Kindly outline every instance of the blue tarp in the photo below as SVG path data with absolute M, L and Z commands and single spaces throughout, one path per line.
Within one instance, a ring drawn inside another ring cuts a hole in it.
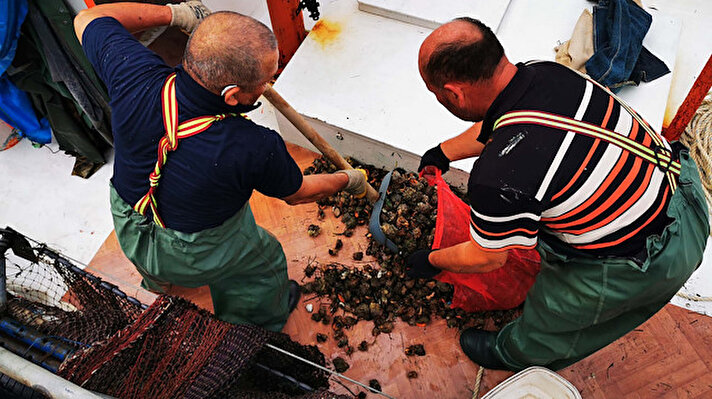
M 13 60 L 17 44 L 17 40 L 20 35 L 20 27 L 26 16 L 28 11 L 27 0 L 22 0 L 18 1 L 14 0 L 0 2 L 0 75 L 2 75 Z
M 47 119 L 43 118 L 38 121 L 33 109 L 30 101 L 26 93 L 20 90 L 8 80 L 7 76 L 3 75 L 0 79 L 0 119 L 12 126 L 18 129 L 22 136 L 26 137 L 37 143 L 46 144 L 51 142 L 51 130 Z
M 28 10 L 27 0 L 0 1 L 0 76 L 0 114 L 0 118 L 12 126 L 18 129 L 20 133 L 35 142 L 45 144 L 51 142 L 51 132 L 48 121 L 44 118 L 38 120 L 28 96 L 9 81 L 5 72 L 10 65 L 14 57 L 18 39 L 20 35 L 20 28 Z

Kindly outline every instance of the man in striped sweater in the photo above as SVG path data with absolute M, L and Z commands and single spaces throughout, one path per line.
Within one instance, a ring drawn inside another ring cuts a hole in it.
M 409 276 L 430 278 L 442 270 L 467 273 L 486 272 L 503 266 L 511 248 L 537 248 L 542 258 L 541 271 L 527 297 L 522 315 L 497 333 L 473 329 L 464 331 L 459 342 L 470 359 L 487 368 L 518 370 L 537 364 L 557 370 L 578 361 L 637 327 L 665 305 L 700 264 L 709 231 L 707 207 L 701 189 L 697 168 L 682 145 L 668 143 L 633 110 L 604 87 L 570 69 L 552 62 L 510 63 L 493 32 L 476 19 L 459 18 L 435 30 L 421 45 L 418 64 L 425 84 L 443 106 L 459 118 L 478 123 L 461 134 L 424 153 L 420 169 L 430 164 L 446 172 L 451 161 L 479 155 L 469 176 L 468 193 L 471 204 L 470 241 L 446 249 L 417 251 L 408 258 Z

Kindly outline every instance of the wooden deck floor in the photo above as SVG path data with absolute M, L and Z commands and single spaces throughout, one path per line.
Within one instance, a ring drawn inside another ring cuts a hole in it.
M 674 306 L 668 305 L 645 324 L 593 355 L 559 372 L 563 377 L 572 382 L 585 398 L 712 398 L 712 318 Z M 372 343 L 368 352 L 355 352 L 349 359 L 331 338 L 319 346 L 328 359 L 343 356 L 352 367 L 344 375 L 366 383 L 371 379 L 377 379 L 386 393 L 398 398 L 471 398 L 478 367 L 460 351 L 455 329 L 448 329 L 441 319 L 421 329 L 399 322 L 391 334 L 382 334 L 374 339 L 371 334 L 372 322 L 361 322 L 348 332 L 349 340 L 353 346 L 364 340 Z M 366 250 L 365 227 L 345 241 L 339 256 L 333 257 L 326 252 L 336 243 L 334 233 L 343 231 L 343 226 L 328 213 L 326 219 L 318 221 L 316 207 L 312 204 L 290 207 L 282 201 L 266 197 L 256 193 L 250 201 L 257 222 L 277 236 L 287 255 L 290 277 L 298 281 L 302 280 L 304 266 L 313 259 L 323 262 L 337 261 L 347 265 L 361 266 L 374 261 L 366 255 L 362 261 L 352 261 L 351 253 Z M 153 301 L 154 295 L 139 288 L 140 277 L 121 251 L 112 232 L 89 265 L 89 270 L 118 285 L 127 293 L 147 303 Z M 284 331 L 296 341 L 306 344 L 316 344 L 316 333 L 327 333 L 330 327 L 312 321 L 304 305 L 309 302 L 316 304 L 318 299 L 306 297 L 290 317 Z M 175 287 L 171 293 L 183 296 L 208 309 L 212 308 L 208 287 L 193 289 Z M 512 373 L 486 370 L 482 384 L 480 396 L 509 377 Z M 290 146 L 290 151 L 302 168 L 310 163 L 315 154 L 299 147 Z M 423 343 L 428 354 L 424 357 L 405 357 L 403 348 L 416 343 Z M 323 233 L 315 238 L 307 237 L 306 228 L 312 223 L 320 225 Z M 417 370 L 418 379 L 407 379 L 406 373 Z M 344 387 L 331 383 L 335 392 L 346 393 Z M 347 382 L 347 386 L 357 393 L 359 388 Z

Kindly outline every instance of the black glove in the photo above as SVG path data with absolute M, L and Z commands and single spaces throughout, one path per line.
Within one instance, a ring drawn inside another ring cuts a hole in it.
M 421 158 L 420 164 L 418 168 L 418 172 L 422 171 L 424 167 L 431 165 L 437 167 L 443 174 L 449 170 L 450 159 L 444 154 L 440 145 L 437 146 L 432 148 L 425 152 Z
M 409 256 L 406 261 L 406 275 L 411 278 L 423 278 L 430 279 L 439 274 L 442 270 L 435 267 L 429 262 L 428 257 L 432 250 L 421 249 L 416 251 Z

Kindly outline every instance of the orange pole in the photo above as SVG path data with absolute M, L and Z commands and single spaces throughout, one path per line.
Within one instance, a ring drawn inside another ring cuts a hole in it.
M 669 126 L 663 130 L 663 136 L 670 141 L 678 140 L 695 114 L 702 102 L 712 86 L 712 55 L 710 57 L 697 78 L 687 96 L 683 102 Z
M 268 9 L 273 30 L 277 39 L 280 54 L 279 63 L 279 70 L 282 70 L 293 56 L 299 46 L 305 38 L 307 34 L 305 29 L 301 10 L 297 11 L 299 4 L 299 0 L 267 0 Z

